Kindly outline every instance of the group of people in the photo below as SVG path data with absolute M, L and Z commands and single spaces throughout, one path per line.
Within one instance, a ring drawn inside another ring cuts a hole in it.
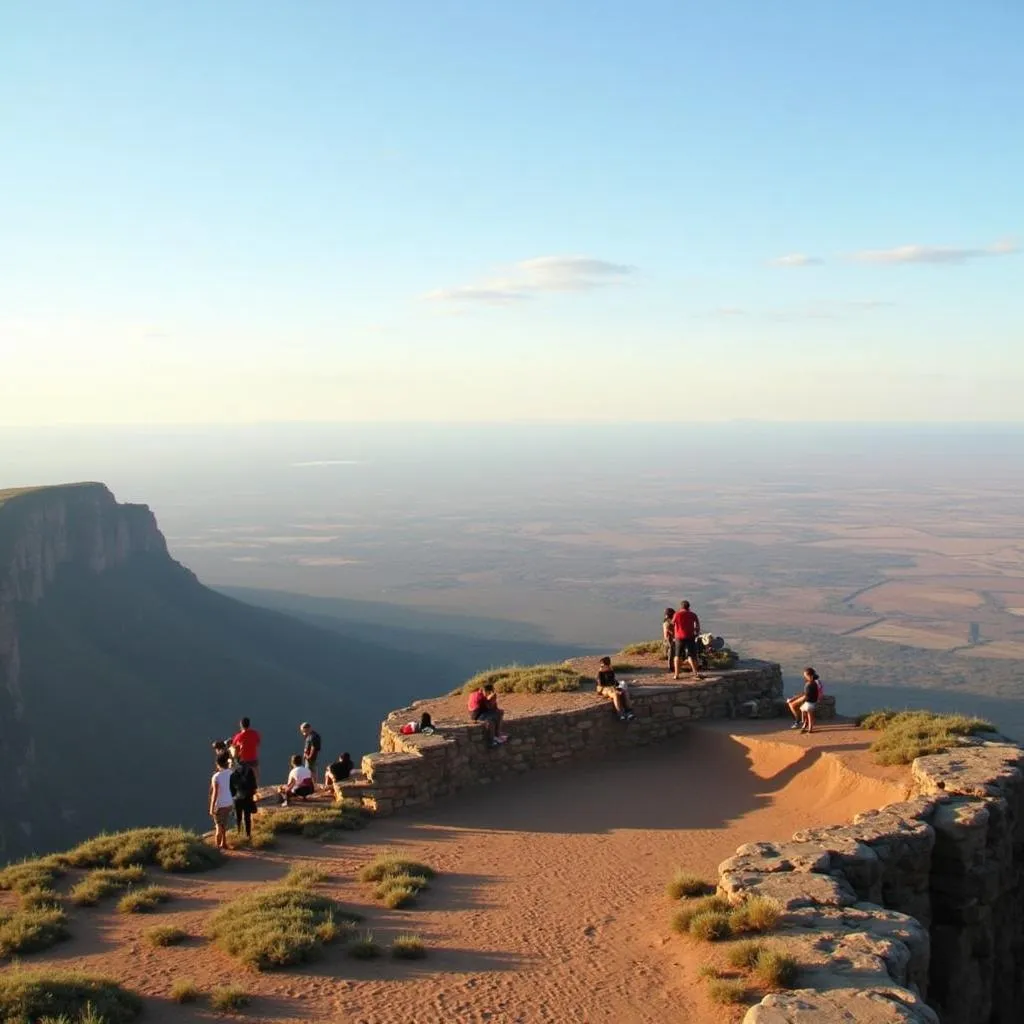
M 674 679 L 679 680 L 682 664 L 687 663 L 695 680 L 703 680 L 699 665 L 699 638 L 701 630 L 699 617 L 692 611 L 689 600 L 682 600 L 678 611 L 670 607 L 665 609 L 662 626 L 665 655 L 670 669 L 674 675 Z
M 251 838 L 251 816 L 258 811 L 256 798 L 259 787 L 259 756 L 262 735 L 252 727 L 249 717 L 242 717 L 238 730 L 230 740 L 218 740 L 213 743 L 215 770 L 211 778 L 209 798 L 209 813 L 214 822 L 216 845 L 223 850 L 227 848 L 227 831 L 233 813 L 237 831 Z M 291 755 L 289 772 L 285 783 L 278 787 L 278 800 L 287 807 L 293 799 L 307 799 L 316 792 L 317 783 L 316 768 L 322 747 L 321 737 L 308 721 L 298 726 L 304 742 L 302 754 Z M 353 763 L 349 753 L 344 752 L 325 770 L 324 787 L 339 797 L 338 785 L 352 773 Z

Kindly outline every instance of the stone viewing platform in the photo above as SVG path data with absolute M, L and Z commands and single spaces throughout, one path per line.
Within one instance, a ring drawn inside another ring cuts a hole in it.
M 690 722 L 703 719 L 768 718 L 788 713 L 784 703 L 781 667 L 771 662 L 744 660 L 727 670 L 709 671 L 701 681 L 682 679 L 675 681 L 664 672 L 639 667 L 636 672 L 621 672 L 619 677 L 629 679 L 635 720 L 625 724 L 617 719 L 610 701 L 589 687 L 577 691 L 531 694 L 499 694 L 499 704 L 504 710 L 508 743 L 495 749 L 488 746 L 484 726 L 468 721 L 467 697 L 462 694 L 419 701 L 390 714 L 381 729 L 380 752 L 362 758 L 362 777 L 343 786 L 344 794 L 375 815 L 387 815 L 402 808 L 425 804 L 472 786 L 491 783 L 507 775 L 590 758 L 602 758 L 624 748 L 659 742 L 682 733 Z M 401 734 L 403 724 L 419 719 L 424 711 L 430 714 L 437 730 L 433 735 Z M 826 720 L 834 715 L 834 698 L 823 699 L 818 716 Z

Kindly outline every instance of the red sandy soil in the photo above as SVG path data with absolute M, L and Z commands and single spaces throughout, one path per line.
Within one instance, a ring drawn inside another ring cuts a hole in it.
M 642 1024 L 738 1020 L 743 1012 L 711 1005 L 695 972 L 710 950 L 671 934 L 665 884 L 677 866 L 714 879 L 717 865 L 745 841 L 789 838 L 797 828 L 848 820 L 857 812 L 905 797 L 910 782 L 907 770 L 876 767 L 865 752 L 872 736 L 845 723 L 828 724 L 808 738 L 772 722 L 720 722 L 693 728 L 673 741 L 623 754 L 610 761 L 539 771 L 462 795 L 417 814 L 380 821 L 332 847 L 293 838 L 274 851 L 233 854 L 229 866 L 205 876 L 153 876 L 178 896 L 159 913 L 121 917 L 109 907 L 71 909 L 73 940 L 24 961 L 108 974 L 146 996 L 149 1024 L 213 1019 L 209 1008 L 173 1005 L 166 997 L 176 978 L 190 978 L 203 989 L 237 983 L 255 997 L 245 1016 L 254 1020 L 349 1022 L 353 1024 L 540 1024 Z M 291 863 L 319 861 L 333 876 L 323 890 L 367 916 L 367 926 L 383 945 L 403 931 L 421 935 L 430 949 L 426 961 L 355 961 L 333 946 L 314 965 L 261 975 L 246 971 L 202 938 L 205 919 L 218 903 L 283 876 Z M 440 874 L 415 908 L 389 911 L 372 901 L 369 887 L 353 880 L 358 868 L 384 849 L 430 863 Z M 155 950 L 140 939 L 147 927 L 174 923 L 196 936 L 181 946 Z

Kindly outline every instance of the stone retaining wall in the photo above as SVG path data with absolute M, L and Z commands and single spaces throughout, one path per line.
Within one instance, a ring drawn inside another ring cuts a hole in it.
M 791 842 L 748 844 L 720 866 L 719 891 L 735 902 L 753 893 L 777 898 L 787 910 L 780 935 L 803 966 L 799 990 L 769 995 L 747 1013 L 744 1024 L 803 1024 L 851 1021 L 892 1024 L 1010 1024 L 1024 1020 L 1024 878 L 1024 749 L 1008 742 L 972 741 L 946 753 L 919 758 L 913 764 L 916 798 L 857 816 L 851 824 L 798 831 Z
M 779 711 L 782 689 L 781 668 L 774 663 L 749 661 L 700 683 L 634 687 L 631 697 L 637 720 L 627 724 L 618 721 L 609 702 L 599 697 L 583 708 L 558 709 L 558 694 L 550 695 L 551 711 L 512 718 L 506 724 L 509 740 L 503 747 L 489 748 L 483 726 L 470 723 L 444 727 L 433 736 L 400 734 L 400 725 L 418 717 L 431 702 L 423 701 L 392 713 L 382 725 L 380 751 L 362 758 L 362 780 L 344 785 L 344 796 L 357 799 L 369 812 L 384 816 L 398 809 L 427 803 L 474 785 L 489 783 L 511 774 L 588 758 L 605 758 L 621 748 L 658 742 L 681 733 L 692 719 L 775 716 Z M 834 714 L 834 701 L 824 699 L 818 717 L 827 718 Z

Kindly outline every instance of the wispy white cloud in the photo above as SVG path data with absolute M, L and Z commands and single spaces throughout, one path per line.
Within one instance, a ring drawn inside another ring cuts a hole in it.
M 845 319 L 892 306 L 891 302 L 878 299 L 863 299 L 859 300 L 823 300 L 800 305 L 771 307 L 760 309 L 751 309 L 739 307 L 719 307 L 699 315 L 720 319 L 729 319 L 748 316 L 774 322 L 788 322 L 804 320 L 834 320 Z
M 1015 254 L 1019 251 L 1019 245 L 1010 241 L 1001 241 L 986 247 L 973 248 L 911 244 L 888 249 L 872 250 L 864 250 L 852 254 L 851 259 L 858 262 L 876 264 L 959 264 L 973 259 Z
M 522 261 L 506 269 L 498 276 L 478 283 L 438 289 L 427 293 L 424 297 L 427 301 L 447 303 L 478 303 L 496 305 L 507 305 L 521 302 L 542 293 L 586 291 L 619 283 L 636 269 L 630 266 L 584 256 L 543 256 Z
M 778 257 L 770 261 L 770 265 L 785 268 L 798 268 L 819 265 L 825 261 L 821 258 L 801 253 L 793 253 Z

